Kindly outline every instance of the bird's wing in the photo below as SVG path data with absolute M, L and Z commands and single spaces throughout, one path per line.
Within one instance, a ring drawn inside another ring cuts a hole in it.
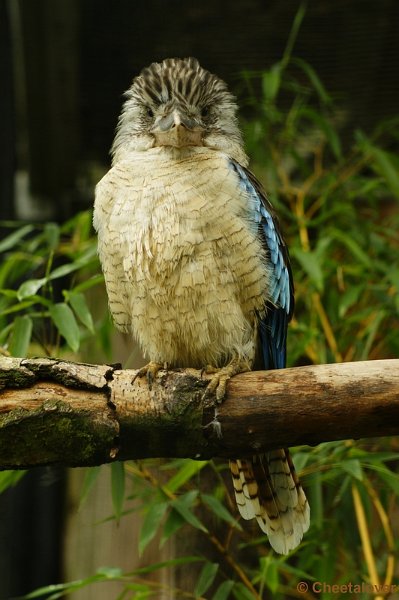
M 294 311 L 294 288 L 287 247 L 280 232 L 277 218 L 260 184 L 252 173 L 231 159 L 232 167 L 238 176 L 240 184 L 250 199 L 252 216 L 258 227 L 258 232 L 267 253 L 268 266 L 270 270 L 270 282 L 269 289 L 265 291 L 266 311 L 259 319 L 259 338 L 263 356 L 262 367 L 266 369 L 284 368 L 286 364 L 286 349 L 287 327 Z
M 269 537 L 269 541 L 277 553 L 286 554 L 298 545 L 309 526 L 309 505 L 298 478 L 288 450 L 274 450 L 251 458 L 230 460 L 230 465 L 237 504 L 241 515 L 244 519 L 256 518 L 261 528 Z M 254 176 L 239 164 L 231 162 L 238 176 L 241 187 L 247 195 L 251 215 L 265 248 L 270 277 L 269 285 L 265 293 L 266 312 L 259 316 L 258 335 L 263 360 L 262 365 L 264 369 L 284 368 L 286 363 L 286 342 L 288 322 L 292 316 L 294 307 L 294 289 L 287 248 L 278 227 L 278 222 L 262 188 Z
M 109 307 L 115 324 L 118 329 L 126 333 L 130 331 L 130 312 L 128 302 L 127 278 L 121 257 L 120 240 L 119 232 L 109 226 L 115 198 L 118 194 L 113 179 L 113 170 L 110 170 L 97 185 L 95 191 L 95 200 L 93 218 L 93 225 L 98 234 L 98 252 L 104 275 L 108 298 Z M 124 219 L 127 224 L 129 215 L 126 215 Z

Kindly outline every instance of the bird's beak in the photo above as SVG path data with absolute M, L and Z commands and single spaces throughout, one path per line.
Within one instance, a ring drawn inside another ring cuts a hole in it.
M 192 119 L 183 113 L 175 109 L 175 110 L 157 120 L 152 130 L 155 140 L 155 146 L 172 146 L 176 147 L 195 146 L 202 146 L 203 129 Z

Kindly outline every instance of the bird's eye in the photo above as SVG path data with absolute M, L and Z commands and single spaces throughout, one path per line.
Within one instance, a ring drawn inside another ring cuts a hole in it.
M 209 108 L 205 106 L 205 107 L 202 108 L 201 112 L 201 116 L 203 117 L 207 117 L 209 114 Z
M 147 107 L 146 110 L 148 116 L 152 118 L 154 115 L 154 114 L 153 110 L 149 107 Z

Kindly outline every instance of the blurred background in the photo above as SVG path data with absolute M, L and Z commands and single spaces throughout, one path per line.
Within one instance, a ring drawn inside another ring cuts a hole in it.
M 109 152 L 125 89 L 144 66 L 170 56 L 196 56 L 204 67 L 224 78 L 238 97 L 243 121 L 250 121 L 253 109 L 243 73 L 263 73 L 282 58 L 299 6 L 306 8 L 292 54 L 311 64 L 336 104 L 335 120 L 339 123 L 342 144 L 350 147 L 353 130 L 360 129 L 369 135 L 379 122 L 397 116 L 399 103 L 399 3 L 395 0 L 309 0 L 306 4 L 293 0 L 204 0 L 200 2 L 107 0 L 0 0 L 0 153 L 0 236 L 6 236 L 5 223 L 14 220 L 30 224 L 51 221 L 60 224 L 93 205 L 93 187 L 110 165 Z M 138 526 L 133 516 L 119 528 L 113 521 L 105 525 L 99 538 L 93 525 L 113 513 L 107 475 L 97 480 L 94 494 L 78 513 L 83 472 L 66 475 L 64 469 L 41 469 L 31 472 L 0 496 L 0 600 L 6 600 L 28 592 L 38 586 L 81 577 L 101 565 L 120 564 L 127 569 L 138 562 L 132 551 L 137 544 Z M 112 360 L 126 360 L 132 350 L 126 340 L 119 339 Z M 73 598 L 109 598 L 114 596 L 95 590 Z M 164 558 L 170 552 L 167 543 L 162 550 Z M 253 92 L 255 98 L 260 88 L 255 82 Z M 95 362 L 96 355 L 85 358 Z
M 1 218 L 37 219 L 63 219 L 92 204 L 92 176 L 109 164 L 108 154 L 122 101 L 122 94 L 130 85 L 132 79 L 147 64 L 171 56 L 196 56 L 204 67 L 226 80 L 238 95 L 242 71 L 260 71 L 275 63 L 282 55 L 299 3 L 294 0 L 252 0 L 188 2 L 156 0 L 132 3 L 128 0 L 120 0 L 111 6 L 107 0 L 1 0 L 1 148 Z M 360 127 L 368 131 L 382 118 L 396 114 L 399 100 L 399 79 L 397 75 L 399 52 L 398 38 L 399 5 L 395 0 L 319 0 L 307 2 L 306 14 L 295 45 L 295 54 L 311 64 L 331 94 L 340 100 L 349 128 Z

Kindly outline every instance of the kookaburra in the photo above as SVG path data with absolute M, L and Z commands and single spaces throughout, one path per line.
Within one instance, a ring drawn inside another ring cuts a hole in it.
M 136 77 L 127 93 L 112 149 L 112 167 L 97 185 L 94 212 L 94 225 L 98 233 L 98 250 L 104 274 L 111 312 L 116 326 L 136 339 L 150 362 L 140 373 L 154 376 L 160 367 L 192 367 L 215 372 L 209 386 L 219 400 L 223 399 L 227 379 L 235 374 L 246 370 L 284 368 L 286 361 L 286 335 L 294 304 L 293 286 L 287 251 L 273 211 L 260 184 L 247 169 L 248 162 L 236 116 L 236 101 L 223 81 L 200 66 L 195 58 L 154 62 Z M 244 459 L 232 458 L 230 464 L 238 509 L 244 519 L 255 518 L 277 552 L 285 554 L 298 545 L 309 526 L 309 505 L 295 472 L 288 450 L 278 450 Z

